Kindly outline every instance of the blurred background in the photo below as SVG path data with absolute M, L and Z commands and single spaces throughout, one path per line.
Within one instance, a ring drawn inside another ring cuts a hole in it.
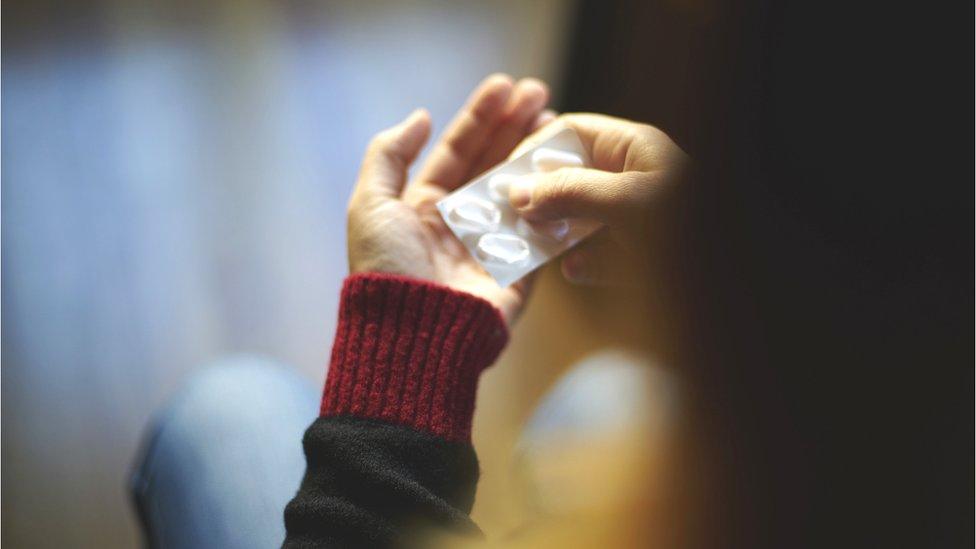
M 7 2 L 3 11 L 3 297 L 3 543 L 12 547 L 117 547 L 137 545 L 136 528 L 123 485 L 147 420 L 190 371 L 226 354 L 256 353 L 293 365 L 317 385 L 324 378 L 341 281 L 345 275 L 345 206 L 366 143 L 375 132 L 398 121 L 415 107 L 426 106 L 440 129 L 483 76 L 498 70 L 559 83 L 574 4 L 559 0 L 460 3 L 431 1 L 337 2 Z
M 553 268 L 544 269 L 531 304 L 505 355 L 482 379 L 473 437 L 483 471 L 473 517 L 489 533 L 518 528 L 527 507 L 511 460 L 521 432 L 537 405 L 570 365 L 605 348 L 639 349 L 650 364 L 681 365 L 703 427 L 697 460 L 714 459 L 726 483 L 707 501 L 706 525 L 746 546 L 835 546 L 839 538 L 864 546 L 944 546 L 969 536 L 967 512 L 973 473 L 968 403 L 973 397 L 971 195 L 968 140 L 952 137 L 968 130 L 969 70 L 941 70 L 968 53 L 968 19 L 912 4 L 877 6 L 848 2 L 665 0 L 354 1 L 68 2 L 5 2 L 2 50 L 2 542 L 12 547 L 132 547 L 140 540 L 124 487 L 144 426 L 188 374 L 227 354 L 259 354 L 289 364 L 318 386 L 324 378 L 345 260 L 345 207 L 362 152 L 371 135 L 421 105 L 430 109 L 438 132 L 483 76 L 497 71 L 549 81 L 556 109 L 604 112 L 653 123 L 671 135 L 704 169 L 695 207 L 681 213 L 680 234 L 651 267 L 661 284 L 638 297 L 569 288 Z M 605 488 L 602 476 L 591 477 L 593 494 Z

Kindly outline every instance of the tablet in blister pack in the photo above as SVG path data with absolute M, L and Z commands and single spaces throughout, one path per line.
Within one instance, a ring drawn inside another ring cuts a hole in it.
M 573 219 L 544 222 L 530 222 L 518 216 L 509 203 L 509 188 L 514 180 L 533 173 L 553 171 L 563 167 L 589 167 L 589 158 L 576 132 L 566 127 L 519 156 L 500 164 L 439 201 L 437 207 L 447 225 L 472 255 L 502 287 L 509 285 L 574 245 L 600 227 L 593 220 Z

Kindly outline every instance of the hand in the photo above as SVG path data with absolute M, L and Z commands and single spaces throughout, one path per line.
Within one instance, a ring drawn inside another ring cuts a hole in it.
M 529 221 L 545 221 L 569 218 L 586 218 L 600 220 L 607 228 L 563 255 L 561 266 L 564 277 L 575 284 L 606 285 L 622 282 L 625 274 L 634 271 L 634 264 L 621 263 L 641 258 L 639 253 L 649 234 L 659 227 L 667 212 L 669 200 L 690 165 L 688 157 L 665 133 L 651 126 L 613 117 L 591 114 L 569 114 L 561 116 L 521 144 L 511 155 L 515 156 L 567 125 L 576 130 L 593 163 L 593 168 L 563 168 L 553 172 L 525 177 L 510 188 L 510 203 Z
M 399 124 L 378 134 L 369 145 L 348 210 L 348 247 L 350 272 L 385 272 L 401 274 L 440 283 L 485 299 L 500 309 L 510 325 L 523 306 L 530 283 L 529 277 L 502 289 L 475 261 L 444 223 L 435 206 L 437 201 L 467 181 L 503 160 L 524 137 L 555 117 L 544 109 L 549 94 L 547 87 L 536 79 L 524 79 L 515 84 L 507 75 L 491 75 L 479 85 L 436 144 L 415 179 L 407 185 L 407 171 L 429 137 L 431 126 L 428 112 L 418 109 Z

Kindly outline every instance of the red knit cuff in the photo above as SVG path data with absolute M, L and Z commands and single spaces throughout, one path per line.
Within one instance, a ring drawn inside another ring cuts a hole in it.
M 455 441 L 469 441 L 477 382 L 482 370 L 492 364 L 507 342 L 508 333 L 500 312 L 486 300 L 433 283 L 391 274 L 363 273 L 350 276 L 345 281 L 341 296 L 338 325 L 320 411 L 322 416 L 352 416 L 376 419 L 408 426 Z

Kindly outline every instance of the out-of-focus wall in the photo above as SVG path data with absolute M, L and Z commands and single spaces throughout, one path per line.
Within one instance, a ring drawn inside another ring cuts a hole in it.
M 399 120 L 415 106 L 428 106 L 439 128 L 484 74 L 499 70 L 557 81 L 570 5 L 559 0 L 509 1 L 473 4 L 445 2 L 233 2 L 211 3 L 118 2 L 89 5 L 18 2 L 5 4 L 2 76 L 2 374 L 3 542 L 13 547 L 115 547 L 136 545 L 137 532 L 123 484 L 144 425 L 187 373 L 224 354 L 257 352 L 296 366 L 315 383 L 321 383 L 334 325 L 337 291 L 345 272 L 344 211 L 361 153 L 372 133 Z

